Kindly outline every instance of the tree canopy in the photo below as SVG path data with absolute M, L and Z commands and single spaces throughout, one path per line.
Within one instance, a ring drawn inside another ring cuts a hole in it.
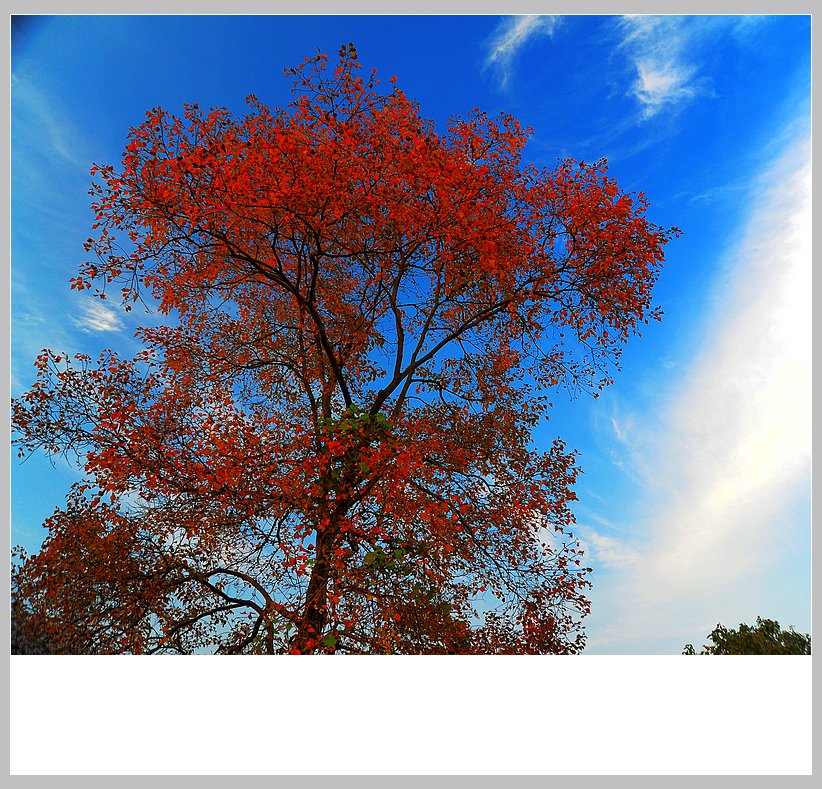
M 795 631 L 793 625 L 787 630 L 780 629 L 779 621 L 757 618 L 755 627 L 740 622 L 738 630 L 718 624 L 708 637 L 714 643 L 704 646 L 698 654 L 691 643 L 686 645 L 682 654 L 693 655 L 767 655 L 790 654 L 796 655 L 811 654 L 811 638 L 809 634 L 802 634 Z
M 292 69 L 294 101 L 273 111 L 251 95 L 245 117 L 188 104 L 180 117 L 156 107 L 131 133 L 119 166 L 93 166 L 94 234 L 85 244 L 91 254 L 71 288 L 122 301 L 126 310 L 143 301 L 168 317 L 164 325 L 139 329 L 143 350 L 130 360 L 108 350 L 98 357 L 43 350 L 33 387 L 13 403 L 13 422 L 21 455 L 40 450 L 75 457 L 85 475 L 45 524 L 49 532 L 39 554 L 21 557 L 14 576 L 30 625 L 69 652 L 354 653 L 568 653 L 583 649 L 588 568 L 571 530 L 575 456 L 559 438 L 539 451 L 531 431 L 548 414 L 550 390 L 563 386 L 595 393 L 609 382 L 624 343 L 659 312 L 650 301 L 668 240 L 678 232 L 651 224 L 644 195 L 622 193 L 603 162 L 560 161 L 552 170 L 523 163 L 522 152 L 530 133 L 507 114 L 494 120 L 478 109 L 439 132 L 395 84 L 381 92 L 374 72 L 364 78 L 351 44 L 333 67 L 322 53 Z

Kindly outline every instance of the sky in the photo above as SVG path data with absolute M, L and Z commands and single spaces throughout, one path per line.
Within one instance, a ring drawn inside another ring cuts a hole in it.
M 95 355 L 105 347 L 135 353 L 134 328 L 156 320 L 70 291 L 92 223 L 89 192 L 91 164 L 118 163 L 129 130 L 155 105 L 179 112 L 186 101 L 243 112 L 249 93 L 274 107 L 290 101 L 284 69 L 321 50 L 333 55 L 342 43 L 354 42 L 364 67 L 375 67 L 386 86 L 391 75 L 441 130 L 451 114 L 509 112 L 534 131 L 523 159 L 551 168 L 563 156 L 590 161 L 605 157 L 622 189 L 647 194 L 651 222 L 684 231 L 670 246 L 654 296 L 665 316 L 627 346 L 615 384 L 596 399 L 558 393 L 552 418 L 534 434 L 539 446 L 559 436 L 580 453 L 576 531 L 593 569 L 587 654 L 679 654 L 685 643 L 703 644 L 717 622 L 732 626 L 763 616 L 811 632 L 811 482 L 810 17 L 664 16 L 237 17 L 65 16 L 21 19 L 12 26 L 11 391 L 17 397 L 34 382 L 34 358 L 42 347 Z M 44 535 L 41 523 L 60 503 L 77 471 L 34 455 L 12 466 L 12 543 L 35 551 Z

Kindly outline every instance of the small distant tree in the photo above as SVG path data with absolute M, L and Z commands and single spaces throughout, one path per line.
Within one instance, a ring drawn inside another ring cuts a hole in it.
M 809 634 L 802 634 L 795 631 L 793 626 L 789 626 L 788 630 L 781 630 L 778 621 L 757 617 L 756 626 L 751 626 L 741 623 L 738 630 L 727 628 L 720 624 L 709 634 L 709 638 L 713 641 L 713 645 L 705 645 L 698 654 L 692 644 L 686 644 L 683 654 L 690 655 L 699 654 L 706 655 L 765 655 L 788 654 L 811 654 L 811 639 Z

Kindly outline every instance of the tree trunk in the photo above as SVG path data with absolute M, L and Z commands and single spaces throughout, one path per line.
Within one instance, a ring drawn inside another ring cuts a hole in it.
M 311 573 L 306 593 L 306 600 L 303 615 L 293 645 L 303 653 L 314 652 L 319 644 L 319 639 L 327 619 L 327 592 L 329 576 L 329 560 L 334 543 L 334 524 L 327 521 L 325 526 L 316 532 L 316 560 Z

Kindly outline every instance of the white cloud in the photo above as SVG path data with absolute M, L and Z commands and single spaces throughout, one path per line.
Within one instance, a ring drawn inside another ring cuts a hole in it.
M 642 105 L 644 118 L 651 117 L 665 107 L 674 105 L 694 97 L 702 89 L 693 81 L 698 69 L 686 61 L 686 53 L 692 44 L 696 28 L 687 18 L 668 16 L 627 16 L 620 19 L 619 26 L 623 39 L 621 46 L 631 60 L 636 73 L 630 92 Z
M 718 620 L 730 625 L 759 616 L 773 616 L 783 603 L 784 589 L 773 586 L 776 571 L 788 553 L 799 556 L 810 551 L 809 531 L 790 520 L 809 494 L 811 459 L 811 188 L 809 139 L 794 144 L 768 173 L 752 204 L 756 206 L 729 260 L 726 273 L 711 301 L 714 314 L 700 332 L 708 340 L 683 376 L 678 392 L 658 414 L 642 413 L 645 424 L 655 426 L 655 436 L 645 436 L 649 451 L 637 470 L 644 476 L 646 498 L 633 540 L 612 538 L 587 527 L 582 533 L 593 557 L 605 570 L 594 590 L 594 613 L 608 625 L 599 630 L 590 622 L 591 647 L 600 652 L 628 650 L 651 634 L 684 642 L 704 637 Z M 625 439 L 625 429 L 615 419 L 612 424 L 617 439 Z
M 696 70 L 671 61 L 659 61 L 647 60 L 637 62 L 637 69 L 638 75 L 633 90 L 634 94 L 644 107 L 646 116 L 654 115 L 662 106 L 691 98 L 696 94 L 696 89 L 688 83 Z
M 634 548 L 624 541 L 604 534 L 583 524 L 578 524 L 576 528 L 581 544 L 586 555 L 595 558 L 598 564 L 606 570 L 634 568 L 640 559 L 640 553 Z
M 539 35 L 552 35 L 560 17 L 549 15 L 524 15 L 507 18 L 498 26 L 491 42 L 491 48 L 485 62 L 485 68 L 492 67 L 497 70 L 501 85 L 505 88 L 510 78 L 511 70 L 514 57 L 528 41 Z
M 97 299 L 84 301 L 80 308 L 81 312 L 80 316 L 72 316 L 71 320 L 76 326 L 86 333 L 120 331 L 123 325 L 117 312 Z

